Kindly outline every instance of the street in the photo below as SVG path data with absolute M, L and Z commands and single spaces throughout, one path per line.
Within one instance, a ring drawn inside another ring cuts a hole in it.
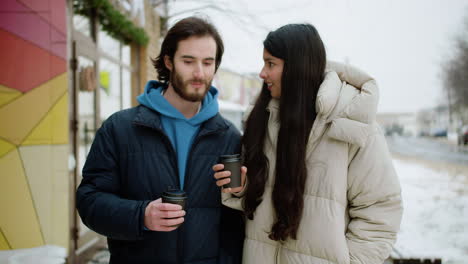
M 426 258 L 430 259 L 441 258 L 444 264 L 466 263 L 468 256 L 468 154 L 466 148 L 451 145 L 443 141 L 426 138 L 410 138 L 395 137 L 386 139 L 394 157 L 394 165 L 401 182 L 404 211 L 401 227 L 392 257 L 397 258 Z
M 444 140 L 432 138 L 426 138 L 404 137 L 395 136 L 393 137 L 388 137 L 387 140 L 391 152 L 406 156 L 419 158 L 430 161 L 442 161 L 450 163 L 468 166 L 468 147 L 464 146 L 458 146 L 450 144 Z

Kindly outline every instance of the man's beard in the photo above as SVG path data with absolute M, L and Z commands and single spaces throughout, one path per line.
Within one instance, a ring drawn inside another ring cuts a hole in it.
M 185 82 L 184 81 L 183 79 L 177 72 L 174 67 L 174 71 L 172 72 L 170 77 L 171 79 L 170 81 L 174 90 L 179 96 L 185 100 L 193 102 L 197 102 L 202 101 L 209 90 L 210 89 L 212 80 L 206 81 L 208 80 L 198 79 L 192 79 Z M 202 82 L 205 86 L 205 90 L 201 93 L 193 92 L 195 93 L 189 93 L 187 87 L 192 82 Z

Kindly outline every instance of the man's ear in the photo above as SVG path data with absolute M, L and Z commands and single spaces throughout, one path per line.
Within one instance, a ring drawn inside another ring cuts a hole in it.
M 166 68 L 170 70 L 171 71 L 172 71 L 173 65 L 171 58 L 167 55 L 164 56 L 164 61 Z

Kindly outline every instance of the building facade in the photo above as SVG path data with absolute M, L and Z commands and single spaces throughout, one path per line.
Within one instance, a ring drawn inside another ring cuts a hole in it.
M 75 209 L 75 191 L 81 180 L 81 171 L 96 131 L 107 117 L 116 111 L 136 105 L 136 96 L 142 92 L 146 81 L 156 78 L 156 73 L 150 60 L 159 53 L 163 17 L 168 8 L 163 4 L 168 1 L 134 0 L 3 0 L 0 6 L 0 125 L 0 262 L 18 250 L 38 248 L 48 245 L 56 246 L 64 250 L 68 263 L 85 263 L 97 246 L 102 245 L 105 239 L 83 225 Z M 252 96 L 262 87 L 258 77 L 244 76 L 220 69 L 213 84 L 220 89 L 221 112 L 233 121 L 240 129 L 241 118 Z
M 81 171 L 96 130 L 109 115 L 118 110 L 130 107 L 135 104 L 135 95 L 141 92 L 144 82 L 155 77 L 155 72 L 148 57 L 154 57 L 158 52 L 160 33 L 160 17 L 149 0 L 130 1 L 24 0 L 5 0 L 0 3 L 0 68 L 0 212 L 0 251 L 0 257 L 10 251 L 53 245 L 65 249 L 68 263 L 82 263 L 88 251 L 104 239 L 88 229 L 81 223 L 75 209 L 75 190 L 81 179 Z M 125 21 L 120 27 L 133 32 L 129 35 L 109 28 L 103 21 Z
M 2 14 L 0 18 L 0 98 L 0 171 L 1 176 L 0 193 L 0 249 L 28 248 L 48 244 L 68 246 L 69 233 L 68 226 L 69 213 L 68 170 L 69 137 L 68 116 L 69 98 L 67 64 L 67 38 L 66 5 L 64 1 L 56 0 L 46 1 L 30 1 L 8 0 L 0 4 Z

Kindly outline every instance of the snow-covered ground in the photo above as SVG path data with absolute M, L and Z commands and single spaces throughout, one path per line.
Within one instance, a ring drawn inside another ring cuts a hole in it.
M 434 162 L 422 162 L 394 159 L 394 164 L 401 182 L 404 207 L 403 220 L 393 256 L 403 258 L 441 258 L 443 264 L 463 264 L 468 263 L 468 167 L 464 170 L 455 170 L 444 165 L 434 165 Z M 109 255 L 108 251 L 100 251 L 90 263 L 108 263 Z
M 404 207 L 404 213 L 401 228 L 395 248 L 396 252 L 407 258 L 411 257 L 420 258 L 442 258 L 442 264 L 455 264 L 468 263 L 468 173 L 457 172 L 453 173 L 447 168 L 434 169 L 423 163 L 394 159 L 394 164 L 401 182 Z

